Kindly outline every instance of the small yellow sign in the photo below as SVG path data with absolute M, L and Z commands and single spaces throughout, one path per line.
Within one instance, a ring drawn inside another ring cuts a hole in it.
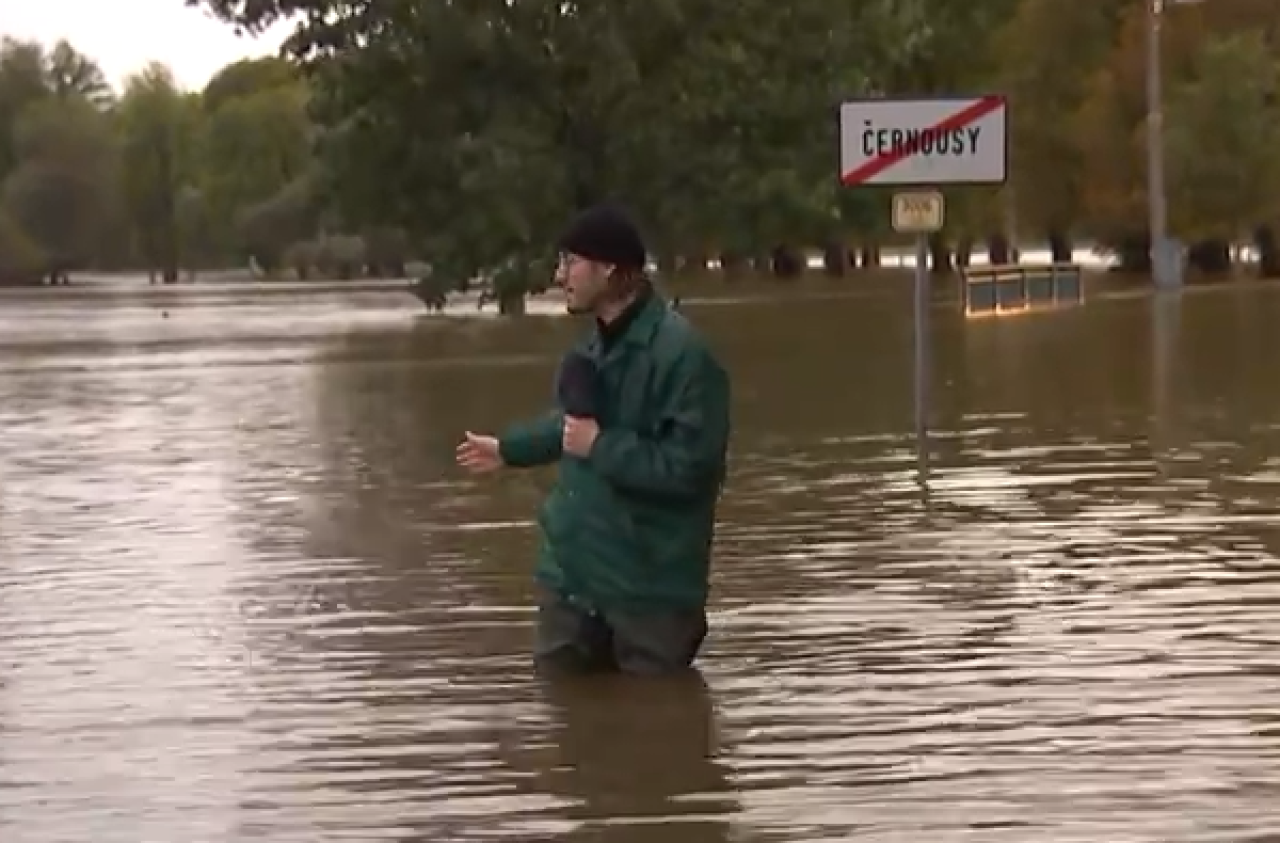
M 895 231 L 907 234 L 929 234 L 937 232 L 943 228 L 945 220 L 945 206 L 943 194 L 936 191 L 912 191 L 897 193 L 893 196 L 892 213 L 892 224 Z

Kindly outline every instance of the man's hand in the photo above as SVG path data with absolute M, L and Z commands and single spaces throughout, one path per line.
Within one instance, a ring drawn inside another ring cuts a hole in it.
M 600 432 L 597 422 L 593 419 L 565 416 L 564 420 L 562 446 L 564 452 L 583 458 L 588 456 L 594 443 Z
M 504 463 L 500 453 L 498 439 L 492 436 L 475 434 L 467 430 L 464 440 L 456 447 L 456 460 L 459 466 L 474 473 L 487 473 L 503 467 Z

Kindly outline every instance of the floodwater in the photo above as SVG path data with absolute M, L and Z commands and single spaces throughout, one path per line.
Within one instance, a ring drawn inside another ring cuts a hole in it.
M 720 530 L 712 625 L 699 683 L 539 685 L 530 671 L 532 513 L 549 480 L 536 472 L 473 481 L 452 467 L 452 449 L 463 428 L 486 430 L 542 407 L 556 354 L 576 327 L 567 318 L 449 319 L 419 315 L 412 298 L 393 291 L 253 293 L 143 290 L 87 295 L 55 290 L 0 295 L 0 839 L 6 843 L 329 843 L 333 841 L 903 841 L 1263 843 L 1280 829 L 1280 521 L 1280 289 L 1242 287 L 1195 293 L 1156 306 L 1149 297 L 1093 301 L 1076 311 L 966 322 L 942 305 L 934 311 L 933 467 L 927 484 L 916 483 L 907 283 L 880 295 L 688 307 L 735 373 L 738 433 Z

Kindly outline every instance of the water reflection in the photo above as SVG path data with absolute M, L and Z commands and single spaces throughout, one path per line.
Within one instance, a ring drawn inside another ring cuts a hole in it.
M 91 316 L 52 297 L 6 303 L 0 320 L 0 684 L 0 840 L 22 843 L 62 841 L 615 840 L 1119 840 L 1202 843 L 1260 840 L 1275 827 L 1280 721 L 1271 702 L 1279 604 L 1280 399 L 1271 374 L 1280 363 L 1280 291 L 1269 287 L 1192 291 L 1165 310 L 1148 298 L 1097 299 L 1074 311 L 967 323 L 941 305 L 933 315 L 933 452 L 928 500 L 915 487 L 909 283 L 848 297 L 686 307 L 737 373 L 737 432 L 718 545 L 713 615 L 701 682 L 668 686 L 609 681 L 543 686 L 529 667 L 533 512 L 551 480 L 545 471 L 478 480 L 455 472 L 450 453 L 461 429 L 492 429 L 543 407 L 557 354 L 577 326 L 556 317 L 511 322 L 425 319 L 391 293 L 279 293 L 269 301 L 165 292 L 166 320 L 146 293 L 100 297 Z
M 657 834 L 692 843 L 708 843 L 731 840 L 731 818 L 739 810 L 728 770 L 718 757 L 721 752 L 713 701 L 704 679 L 696 672 L 684 678 L 649 681 L 613 676 L 600 681 L 557 680 L 542 685 L 550 706 L 549 729 L 544 739 L 524 748 L 524 758 L 512 761 L 514 768 L 532 771 L 538 788 L 563 800 L 564 829 L 553 839 L 629 843 L 653 840 Z

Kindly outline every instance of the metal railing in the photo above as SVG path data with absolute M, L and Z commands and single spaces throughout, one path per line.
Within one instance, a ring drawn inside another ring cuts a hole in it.
M 1055 263 L 1043 265 L 995 265 L 964 268 L 961 273 L 961 296 L 966 316 L 992 315 L 1077 305 L 1084 303 L 1083 274 L 1080 264 Z

